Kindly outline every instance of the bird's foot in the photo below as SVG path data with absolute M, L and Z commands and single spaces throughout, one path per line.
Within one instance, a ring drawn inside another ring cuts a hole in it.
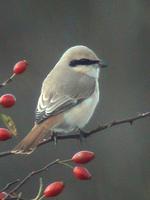
M 86 132 L 84 130 L 80 129 L 78 129 L 79 135 L 79 139 L 82 144 L 83 142 L 86 137 Z
M 55 145 L 56 145 L 58 141 L 57 136 L 57 132 L 53 132 L 52 137 Z

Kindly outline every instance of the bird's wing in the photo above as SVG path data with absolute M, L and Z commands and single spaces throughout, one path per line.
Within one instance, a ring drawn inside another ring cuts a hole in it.
M 85 99 L 92 95 L 95 89 L 95 79 L 85 75 L 69 74 L 67 75 L 72 75 L 67 77 L 63 76 L 62 75 L 60 79 L 56 78 L 56 81 L 52 80 L 50 76 L 44 81 L 40 97 L 39 96 L 38 104 L 36 110 L 36 114 L 35 119 L 36 117 L 36 123 L 39 123 L 51 116 L 56 115 L 65 111 L 69 109 L 83 101 Z

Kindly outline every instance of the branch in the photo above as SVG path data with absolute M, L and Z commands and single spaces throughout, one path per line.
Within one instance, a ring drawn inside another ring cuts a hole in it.
M 21 180 L 18 179 L 16 180 L 11 182 L 7 184 L 6 185 L 6 186 L 1 189 L 0 192 L 6 191 L 7 190 L 13 185 L 19 182 Z
M 80 139 L 81 137 L 81 133 L 85 139 L 86 138 L 94 134 L 102 131 L 108 128 L 122 124 L 126 124 L 128 123 L 132 125 L 135 121 L 143 118 L 150 117 L 150 112 L 145 112 L 147 113 L 143 113 L 138 115 L 134 117 L 129 118 L 121 120 L 113 120 L 113 121 L 97 127 L 97 128 L 94 129 L 88 132 L 84 132 L 80 131 L 81 132 L 67 135 L 59 135 L 57 136 L 57 140 L 72 139 Z M 46 139 L 39 143 L 38 147 L 39 147 L 46 144 L 50 142 L 54 142 L 55 140 L 55 138 L 53 137 L 48 137 L 50 138 Z M 15 155 L 17 154 L 13 154 L 11 151 L 8 151 L 0 153 L 0 157 L 2 157 L 10 155 Z
M 69 164 L 67 163 L 73 160 L 71 159 L 63 160 L 57 159 L 47 164 L 41 168 L 37 170 L 35 170 L 31 172 L 20 181 L 19 179 L 16 180 L 7 184 L 3 189 L 2 191 L 5 192 L 6 189 L 16 183 L 19 182 L 18 185 L 17 185 L 11 190 L 10 190 L 4 198 L 5 199 L 9 199 L 7 198 L 14 199 L 18 197 L 18 196 L 16 192 L 19 189 L 30 179 L 34 176 L 48 170 L 50 167 L 57 164 L 66 166 L 70 168 L 74 168 Z M 22 198 L 20 199 L 22 200 Z
M 57 159 L 49 163 L 43 167 L 37 170 L 30 172 L 26 177 L 25 176 L 21 182 L 20 180 L 20 183 L 9 192 L 5 198 L 6 199 L 14 193 L 19 189 L 32 177 L 38 174 L 39 174 L 44 171 L 48 170 L 49 168 L 50 167 L 57 164 L 61 164 L 60 159 Z

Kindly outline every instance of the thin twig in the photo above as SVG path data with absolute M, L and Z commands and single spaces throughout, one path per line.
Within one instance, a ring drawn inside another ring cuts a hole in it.
M 22 186 L 33 176 L 35 176 L 35 175 L 47 170 L 50 166 L 60 163 L 58 162 L 61 160 L 57 159 L 49 163 L 43 167 L 38 170 L 33 171 L 28 174 L 22 181 L 19 181 L 21 182 L 8 193 L 11 194 L 15 192 Z
M 150 112 L 146 112 L 141 114 L 140 114 L 134 117 L 129 118 L 121 120 L 113 120 L 113 121 L 97 127 L 97 128 L 94 129 L 88 132 L 85 132 L 82 136 L 86 138 L 94 134 L 102 131 L 108 128 L 122 124 L 124 124 L 128 123 L 132 125 L 135 121 L 143 118 L 150 117 Z M 67 134 L 63 135 L 59 135 L 57 136 L 57 140 L 72 139 L 80 139 L 81 137 L 80 131 L 79 133 L 77 133 L 66 135 Z M 46 139 L 39 143 L 38 146 L 39 147 L 46 144 L 50 142 L 53 142 L 54 141 L 54 137 L 50 137 Z M 10 155 L 17 155 L 15 154 L 10 151 L 5 151 L 7 152 L 2 152 L 0 153 L 0 157 L 2 157 Z
M 146 112 L 146 113 L 139 114 L 138 116 L 134 117 L 121 120 L 115 120 L 111 122 L 105 124 L 97 127 L 97 128 L 92 130 L 88 132 L 85 132 L 82 136 L 86 138 L 94 134 L 95 133 L 101 132 L 102 130 L 113 127 L 114 126 L 127 123 L 132 124 L 133 124 L 133 122 L 139 119 L 146 118 L 146 117 L 150 117 L 150 112 Z M 58 140 L 69 139 L 79 139 L 81 137 L 80 132 L 78 133 L 66 135 L 58 135 L 57 138 Z M 54 139 L 55 138 L 51 137 L 47 139 L 41 142 L 40 142 L 38 146 L 39 146 L 43 145 L 52 141 L 54 141 Z
M 22 187 L 30 178 L 45 171 L 49 169 L 49 167 L 50 167 L 57 164 L 66 165 L 64 166 L 71 167 L 72 169 L 71 165 L 70 165 L 66 163 L 71 161 L 71 159 L 63 160 L 57 159 L 47 164 L 43 167 L 37 170 L 31 172 L 26 176 L 22 179 L 22 181 L 11 190 L 10 190 L 4 198 L 5 200 L 12 199 L 18 199 L 22 200 L 24 199 L 17 197 L 19 196 L 13 195 L 17 193 L 15 192 Z M 41 180 L 42 180 L 41 178 L 40 183 L 40 188 L 38 194 L 36 198 L 34 198 L 34 200 L 37 199 L 40 195 L 42 191 L 43 184 Z M 8 186 L 4 186 L 6 187 L 2 189 L 8 189 L 9 186 L 17 182 L 18 181 L 20 180 L 18 178 L 18 180 L 11 182 L 6 185 Z
M 12 81 L 12 80 L 15 76 L 16 74 L 15 73 L 11 75 L 7 80 L 0 84 L 0 88 L 1 88 L 5 86 Z
M 20 180 L 21 179 L 17 179 L 17 180 L 10 182 L 7 184 L 6 185 L 6 186 L 1 189 L 0 192 L 3 192 L 7 190 L 13 185 L 19 182 Z
M 112 122 L 104 124 L 105 125 L 100 126 L 95 129 L 94 129 L 91 131 L 87 133 L 86 137 L 87 137 L 93 134 L 99 132 L 97 131 L 101 131 L 105 129 L 110 128 L 114 126 L 120 125 L 121 124 L 125 124 L 127 123 L 131 125 L 134 124 L 132 123 L 138 120 L 143 118 L 150 117 L 150 112 L 146 112 L 144 113 L 138 114 L 137 116 L 121 120 L 113 120 Z
M 24 198 L 17 196 L 9 196 L 8 195 L 7 200 L 26 200 Z M 6 200 L 6 197 L 5 198 Z
M 43 167 L 37 170 L 31 172 L 26 176 L 22 179 L 22 181 L 11 190 L 8 192 L 6 197 L 4 198 L 6 199 L 10 198 L 11 199 L 17 198 L 12 194 L 16 193 L 16 191 L 22 187 L 30 178 L 47 170 L 52 166 L 57 164 L 64 165 L 70 168 L 74 168 L 71 165 L 67 164 L 67 163 L 71 161 L 71 159 L 63 160 L 57 159 L 47 164 Z M 40 181 L 40 188 L 39 193 L 36 198 L 33 199 L 39 199 L 37 198 L 41 193 L 43 185 L 42 181 Z M 9 185 L 13 183 L 13 185 L 16 181 L 9 183 Z

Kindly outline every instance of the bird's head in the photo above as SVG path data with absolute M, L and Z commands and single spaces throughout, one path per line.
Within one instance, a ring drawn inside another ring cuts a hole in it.
M 98 77 L 99 75 L 100 68 L 106 67 L 106 64 L 100 59 L 97 56 L 92 50 L 85 46 L 78 45 L 70 48 L 63 54 L 60 60 L 60 61 L 63 60 L 67 66 L 67 67 L 71 68 L 76 71 L 82 73 L 86 74 L 93 77 Z

